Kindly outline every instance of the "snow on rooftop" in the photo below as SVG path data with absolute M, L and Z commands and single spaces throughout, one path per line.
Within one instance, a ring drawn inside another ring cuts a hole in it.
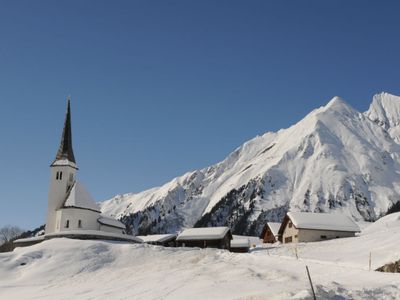
M 231 248 L 242 248 L 246 247 L 248 248 L 250 247 L 250 243 L 249 239 L 234 239 L 232 240 L 231 241 Z
M 321 213 L 299 212 L 288 212 L 288 216 L 291 220 L 296 228 L 307 229 L 329 230 L 342 231 L 355 232 L 359 232 L 360 230 L 359 226 L 349 217 L 343 214 L 327 213 Z
M 106 216 L 102 215 L 96 220 L 101 224 L 115 227 L 123 229 L 127 229 L 126 228 L 125 224 L 111 217 Z
M 177 240 L 199 240 L 208 239 L 206 240 L 220 239 L 224 237 L 230 230 L 228 227 L 206 227 L 202 228 L 194 228 L 186 229 L 178 235 Z
M 155 235 L 137 236 L 136 237 L 141 239 L 143 242 L 148 243 L 153 243 L 157 242 L 161 243 L 172 239 L 176 238 L 176 234 L 155 234 Z
M 96 202 L 94 201 L 83 185 L 78 182 L 75 182 L 64 204 L 65 207 L 73 207 L 91 209 L 91 210 L 100 211 L 100 209 Z
M 267 222 L 267 224 L 271 231 L 274 236 L 277 236 L 279 231 L 279 229 L 281 225 L 281 223 L 273 222 Z

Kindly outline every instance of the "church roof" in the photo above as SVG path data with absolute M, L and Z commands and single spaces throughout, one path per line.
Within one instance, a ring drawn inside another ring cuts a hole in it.
M 97 220 L 100 224 L 113 227 L 124 229 L 126 229 L 126 225 L 119 221 L 111 217 L 103 215 L 101 215 Z
M 75 182 L 72 187 L 64 203 L 64 207 L 70 207 L 86 209 L 93 210 L 99 212 L 100 212 L 100 209 L 96 202 L 94 201 L 83 185 L 78 182 Z
M 65 119 L 64 126 L 61 139 L 60 146 L 56 155 L 55 161 L 54 161 L 53 165 L 55 165 L 55 162 L 60 161 L 67 161 L 71 162 L 75 164 L 76 163 L 73 151 L 72 144 L 71 118 L 70 99 L 68 99 L 67 104 L 67 109 Z

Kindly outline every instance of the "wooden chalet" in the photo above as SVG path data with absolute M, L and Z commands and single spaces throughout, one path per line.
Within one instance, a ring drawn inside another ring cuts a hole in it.
M 349 217 L 343 214 L 327 213 L 292 212 L 286 214 L 279 230 L 279 234 L 283 243 L 300 242 L 311 242 L 339 238 L 355 236 L 355 232 L 360 232 L 360 229 L 356 223 Z
M 279 229 L 281 225 L 281 223 L 269 222 L 267 222 L 264 227 L 260 236 L 260 239 L 264 240 L 263 241 L 263 243 L 274 243 L 280 240 L 279 237 Z
M 229 250 L 231 246 L 232 235 L 230 229 L 227 227 L 206 227 L 204 228 L 193 228 L 187 229 L 182 232 L 178 235 L 176 240 L 177 246 L 182 247 L 189 247 L 212 248 L 216 248 L 225 249 Z

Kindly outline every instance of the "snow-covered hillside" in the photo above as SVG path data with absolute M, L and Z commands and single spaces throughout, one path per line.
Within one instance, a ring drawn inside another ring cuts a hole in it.
M 236 234 L 258 235 L 265 221 L 280 221 L 287 210 L 318 211 L 337 211 L 346 213 L 358 220 L 375 220 L 386 213 L 389 208 L 400 199 L 400 148 L 396 134 L 400 121 L 400 98 L 386 93 L 375 96 L 369 110 L 365 113 L 359 112 L 338 97 L 333 98 L 326 106 L 316 109 L 295 125 L 277 132 L 268 132 L 249 141 L 234 151 L 222 162 L 207 168 L 190 172 L 162 186 L 141 193 L 120 195 L 101 203 L 102 211 L 122 219 L 126 223 L 132 225 L 134 233 L 139 234 L 173 232 L 184 227 L 229 225 Z
M 369 256 L 371 252 L 372 270 L 400 258 L 398 243 L 400 236 L 400 212 L 383 218 L 365 229 L 359 237 L 347 238 L 321 242 L 297 244 L 299 260 L 295 256 L 295 244 L 271 245 L 257 248 L 250 253 L 239 254 L 217 249 L 181 248 L 168 248 L 139 244 L 82 240 L 54 239 L 29 247 L 16 249 L 9 253 L 0 253 L 0 299 L 147 299 L 312 299 L 305 266 L 309 267 L 317 295 L 317 299 L 400 299 L 400 278 L 398 274 L 384 273 L 369 271 Z

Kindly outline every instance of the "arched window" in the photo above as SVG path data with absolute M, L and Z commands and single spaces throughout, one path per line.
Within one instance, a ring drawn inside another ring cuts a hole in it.
M 66 223 L 65 228 L 69 228 L 69 220 L 66 220 Z
M 60 172 L 59 176 L 59 180 L 62 180 L 62 172 Z
M 59 172 L 56 172 L 56 180 L 60 179 L 59 178 Z
M 78 228 L 82 228 L 82 221 L 80 220 L 78 220 Z

